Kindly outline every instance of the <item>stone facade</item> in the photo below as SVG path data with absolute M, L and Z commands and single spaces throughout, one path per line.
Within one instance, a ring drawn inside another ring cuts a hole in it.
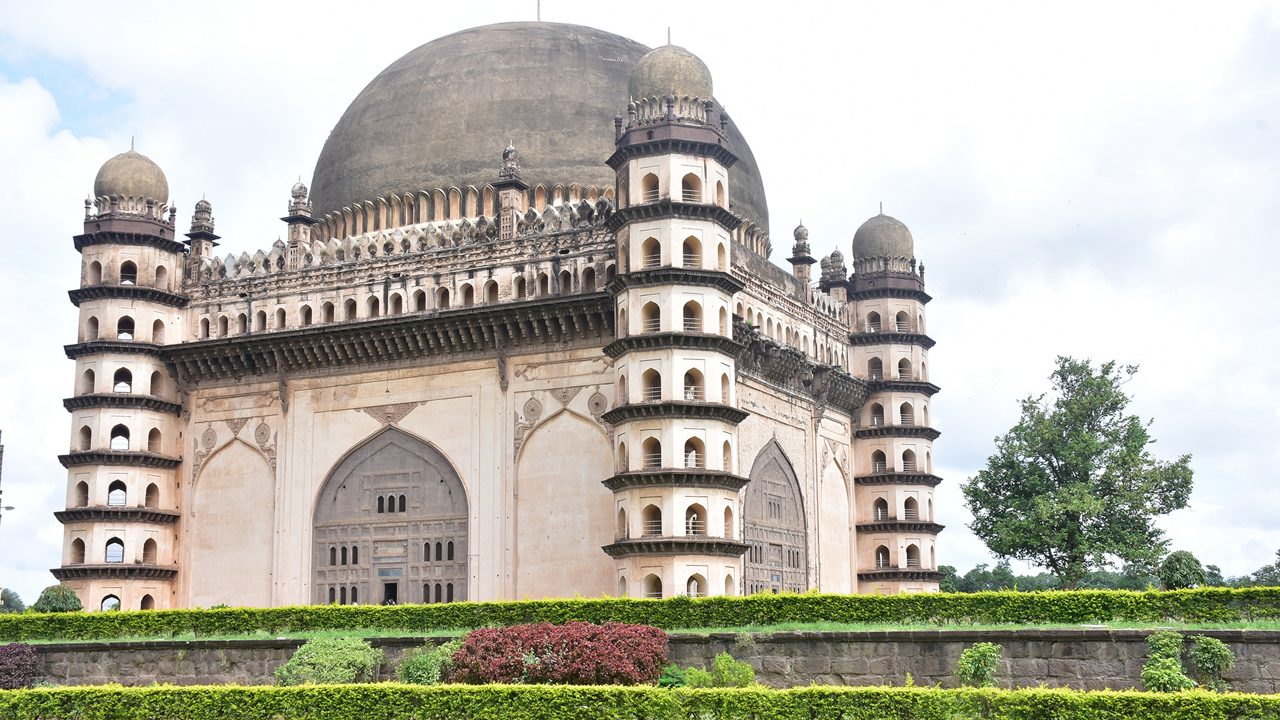
M 906 631 L 834 633 L 776 633 L 768 635 L 676 635 L 671 637 L 671 659 L 680 664 L 706 667 L 717 653 L 727 652 L 755 667 L 758 681 L 774 687 L 804 686 L 812 683 L 838 685 L 903 685 L 909 672 L 915 684 L 954 686 L 953 672 L 961 651 L 976 642 L 995 642 L 1004 648 L 997 676 L 1002 687 L 1068 687 L 1080 689 L 1139 689 L 1141 667 L 1146 657 L 1146 632 L 1135 630 L 1080 630 L 958 631 Z M 286 662 L 301 640 L 170 641 L 38 645 L 41 659 L 40 680 L 64 685 L 119 683 L 127 685 L 173 684 L 270 684 L 274 669 Z M 1280 633 L 1256 631 L 1213 631 L 1202 633 L 1226 641 L 1237 657 L 1237 666 L 1227 677 L 1234 690 L 1256 693 L 1280 693 Z M 370 641 L 384 650 L 386 659 L 379 678 L 390 679 L 403 652 L 424 642 L 417 638 L 383 638 Z

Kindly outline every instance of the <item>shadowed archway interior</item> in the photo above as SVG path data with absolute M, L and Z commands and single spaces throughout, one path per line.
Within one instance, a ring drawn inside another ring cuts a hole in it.
M 468 576 L 468 505 L 461 479 L 447 459 L 428 443 L 390 426 L 356 448 L 336 467 L 320 490 L 314 514 L 312 596 L 314 603 L 381 603 L 432 602 L 467 599 Z

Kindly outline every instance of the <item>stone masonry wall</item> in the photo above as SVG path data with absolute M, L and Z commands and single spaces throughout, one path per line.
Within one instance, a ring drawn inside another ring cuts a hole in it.
M 909 672 L 916 684 L 954 686 L 952 674 L 961 651 L 976 642 L 995 642 L 1004 648 L 997 678 L 1004 687 L 1045 686 L 1090 689 L 1140 687 L 1139 676 L 1146 654 L 1146 631 L 1094 629 L 1032 630 L 982 632 L 957 630 L 866 632 L 683 635 L 671 636 L 671 659 L 683 665 L 707 666 L 716 653 L 727 652 L 755 667 L 759 681 L 777 687 L 817 684 L 846 685 L 903 684 Z M 39 645 L 43 680 L 60 685 L 119 683 L 127 685 L 172 684 L 270 684 L 274 669 L 284 663 L 302 642 L 296 639 L 221 641 L 157 641 Z M 1280 693 L 1280 633 L 1256 631 L 1214 631 L 1202 633 L 1228 642 L 1237 657 L 1236 669 L 1227 677 L 1235 690 L 1260 693 Z M 421 638 L 376 638 L 371 643 L 384 649 L 387 659 L 379 676 L 392 679 L 394 667 L 405 650 L 423 644 Z

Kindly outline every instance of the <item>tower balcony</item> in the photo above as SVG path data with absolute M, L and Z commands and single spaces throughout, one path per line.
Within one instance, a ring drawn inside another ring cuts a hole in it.
M 614 558 L 623 558 L 641 555 L 650 556 L 694 555 L 740 558 L 747 550 L 749 545 L 731 539 L 714 537 L 703 535 L 686 535 L 684 536 L 645 536 L 640 538 L 624 539 L 602 547 L 605 553 Z

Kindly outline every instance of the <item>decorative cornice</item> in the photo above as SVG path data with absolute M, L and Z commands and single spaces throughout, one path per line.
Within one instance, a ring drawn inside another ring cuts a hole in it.
M 726 490 L 736 492 L 742 489 L 749 482 L 748 478 L 721 471 L 698 469 L 656 469 L 623 472 L 606 479 L 603 483 L 608 490 L 615 491 L 631 488 L 666 487 L 690 487 Z
M 858 439 L 869 438 L 920 438 L 932 441 L 937 439 L 941 435 L 940 431 L 926 426 L 916 425 L 880 425 L 871 427 L 862 427 L 854 430 L 854 437 Z
M 658 332 L 637 334 L 619 338 L 605 346 L 602 351 L 612 358 L 616 358 L 629 351 L 658 349 L 709 350 L 733 357 L 741 353 L 744 347 L 734 339 L 717 334 L 674 332 Z
M 914 300 L 926 305 L 933 298 L 921 289 L 915 289 L 892 287 L 865 288 L 851 291 L 848 296 L 850 301 L 858 301 L 887 298 Z
M 927 381 L 917 380 L 867 380 L 872 393 L 889 392 L 897 392 L 918 393 L 931 397 L 940 391 L 939 387 Z
M 615 295 L 623 290 L 633 287 L 647 287 L 671 285 L 688 285 L 715 288 L 727 294 L 734 294 L 744 289 L 746 283 L 726 272 L 691 268 L 661 267 L 635 271 L 616 276 L 607 286 L 606 290 Z
M 150 302 L 177 308 L 185 307 L 190 301 L 189 297 L 154 288 L 135 285 L 97 285 L 74 289 L 67 292 L 71 301 L 77 308 L 84 300 L 107 299 L 121 299 Z
M 182 461 L 180 457 L 173 457 L 142 451 L 127 451 L 94 450 L 75 452 L 58 456 L 61 463 L 65 468 L 87 465 L 102 465 L 131 466 L 169 469 L 178 467 Z
M 855 485 L 887 485 L 926 486 L 935 487 L 942 482 L 942 478 L 936 475 L 921 473 L 891 472 L 886 472 L 867 475 L 859 475 L 854 478 Z
M 73 360 L 86 355 L 110 353 L 137 354 L 159 357 L 164 346 L 156 344 L 134 341 L 112 340 L 95 340 L 63 346 L 67 357 Z
M 894 518 L 888 520 L 856 524 L 857 532 L 862 533 L 919 533 L 937 535 L 946 527 L 938 523 L 911 521 L 900 521 Z
M 849 340 L 852 345 L 859 346 L 869 346 L 895 344 L 904 345 L 916 345 L 928 349 L 936 345 L 935 341 L 926 335 L 917 333 L 887 332 L 877 333 L 849 333 Z
M 138 522 L 168 524 L 176 523 L 180 516 L 179 511 L 140 507 L 128 507 L 94 506 L 95 507 L 72 508 L 54 512 L 55 517 L 62 523 L 102 521 L 115 522 Z
M 657 418 L 708 419 L 718 420 L 736 425 L 746 419 L 751 413 L 721 403 L 686 401 L 661 401 L 627 404 L 616 407 L 602 414 L 602 419 L 611 426 L 631 420 Z
M 115 408 L 142 409 L 178 415 L 181 411 L 181 405 L 145 395 L 125 394 L 94 393 L 63 399 L 64 408 L 70 412 L 80 409 Z
M 486 305 L 274 331 L 165 346 L 164 358 L 173 364 L 180 379 L 189 383 L 207 380 L 236 380 L 252 376 L 278 377 L 283 374 L 439 357 L 453 359 L 463 356 L 484 357 L 497 355 L 499 345 L 507 355 L 520 348 L 539 349 L 580 341 L 596 341 L 611 336 L 614 314 L 612 298 L 604 292 L 494 305 Z
M 152 564 L 134 564 L 112 564 L 72 565 L 53 568 L 49 571 L 59 580 L 88 579 L 173 579 L 178 573 L 178 569 L 170 567 L 164 567 Z
M 628 223 L 641 221 L 674 218 L 712 221 L 731 231 L 736 230 L 745 220 L 726 209 L 712 204 L 675 202 L 669 196 L 653 202 L 634 205 L 616 210 L 606 221 L 606 228 L 615 233 Z
M 148 234 L 124 232 L 101 231 L 73 236 L 75 249 L 80 252 L 86 247 L 105 244 L 152 247 L 164 251 L 180 255 L 185 255 L 187 248 L 183 243 L 171 239 Z
M 707 536 L 689 536 L 673 537 L 663 536 L 621 540 L 601 548 L 611 557 L 618 558 L 639 555 L 711 555 L 727 557 L 740 557 L 748 550 L 748 545 L 732 540 Z
M 918 581 L 939 582 L 943 577 L 942 573 L 933 570 L 915 569 L 888 568 L 869 571 L 858 572 L 858 581 Z
M 615 172 L 631 158 L 676 154 L 708 157 L 718 162 L 726 168 L 732 167 L 737 161 L 738 157 L 721 144 L 691 139 L 668 137 L 634 143 L 618 144 L 616 151 L 605 161 Z M 671 125 L 672 129 L 677 132 L 682 129 L 713 137 L 720 135 L 709 128 L 696 126 L 683 128 L 678 125 Z
M 735 316 L 734 325 L 734 338 L 744 347 L 735 360 L 739 374 L 757 375 L 768 381 L 810 398 L 819 406 L 833 406 L 851 414 L 863 406 L 869 396 L 868 381 L 850 375 L 837 367 L 819 364 L 797 349 L 781 345 L 767 337 Z

